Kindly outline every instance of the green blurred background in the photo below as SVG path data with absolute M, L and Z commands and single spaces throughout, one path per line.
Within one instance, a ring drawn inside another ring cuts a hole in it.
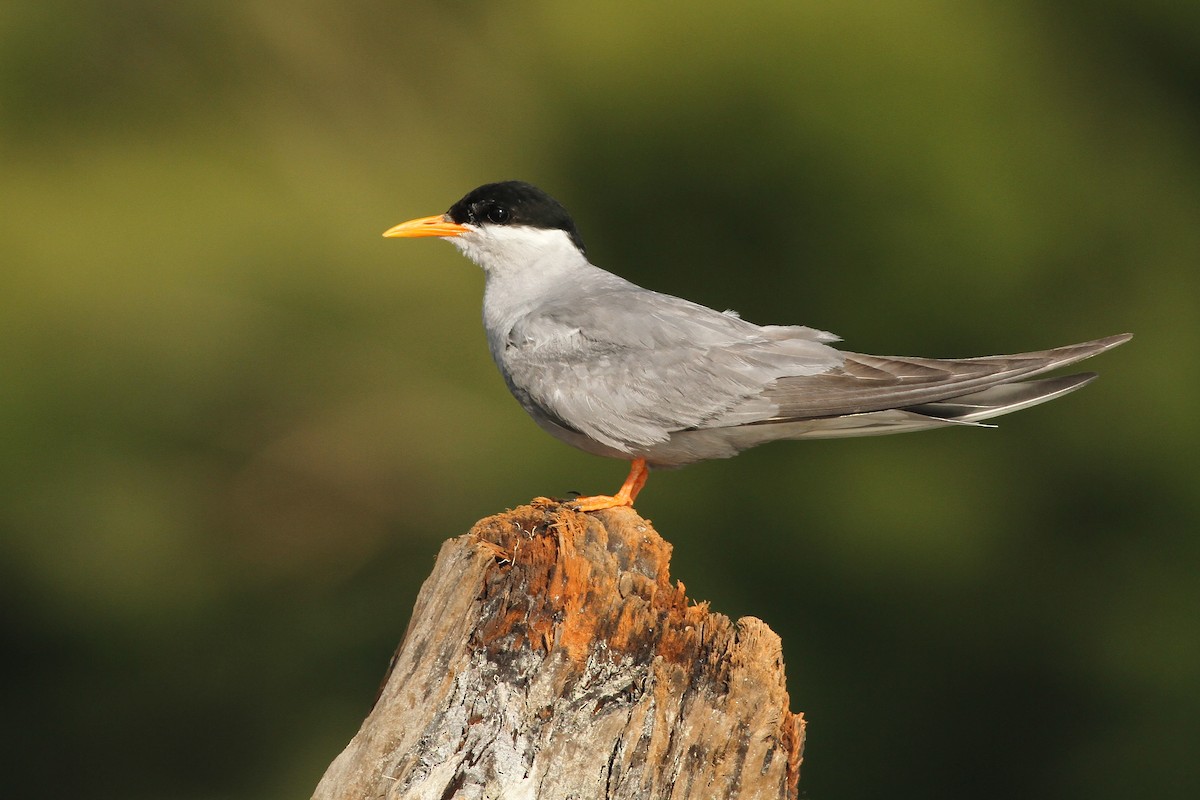
M 443 210 L 478 183 L 517 177 L 543 185 L 575 213 L 594 261 L 640 283 L 767 322 L 809 324 L 843 334 L 849 349 L 958 357 L 1039 348 L 1130 330 L 1139 338 L 1093 362 L 1104 378 L 1077 395 L 1004 420 L 999 430 L 766 446 L 737 458 L 654 475 L 638 507 L 676 547 L 673 573 L 721 612 L 762 617 L 783 637 L 793 704 L 811 720 L 802 787 L 807 797 L 1192 798 L 1200 796 L 1200 498 L 1196 404 L 1200 323 L 1200 5 L 1188 0 L 1073 2 L 484 3 L 42 2 L 0 8 L 0 636 L 6 797 L 304 798 L 361 721 L 441 541 L 536 495 L 615 490 L 626 467 L 576 452 L 540 432 L 508 395 L 487 354 L 478 320 L 482 274 L 443 243 L 382 240 L 390 224 Z

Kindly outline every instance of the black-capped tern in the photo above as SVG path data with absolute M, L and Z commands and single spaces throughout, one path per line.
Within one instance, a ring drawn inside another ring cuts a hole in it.
M 1130 340 L 1130 333 L 1022 354 L 960 359 L 873 356 L 835 349 L 836 335 L 804 326 L 757 325 L 735 315 L 643 288 L 590 263 L 574 221 L 559 202 L 529 183 L 511 181 L 481 185 L 439 215 L 411 220 L 387 230 L 384 237 L 445 237 L 486 272 L 483 320 L 491 353 L 512 394 L 542 428 L 565 442 L 593 454 L 632 461 L 630 474 L 617 494 L 577 498 L 572 505 L 583 511 L 632 505 L 651 467 L 677 467 L 701 460 L 730 457 L 747 448 L 774 440 L 885 434 L 973 424 L 1057 398 L 1092 381 L 1094 373 L 1027 380 L 1046 372 L 1090 357 Z

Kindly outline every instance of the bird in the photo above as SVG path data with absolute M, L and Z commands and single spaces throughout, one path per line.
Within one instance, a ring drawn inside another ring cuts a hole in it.
M 960 426 L 978 426 L 982 421 L 1058 398 L 1092 381 L 1095 372 L 1036 379 L 1043 373 L 1094 356 L 1130 340 L 1130 333 L 1035 352 L 960 359 L 876 356 L 836 349 L 837 335 L 803 325 L 757 325 L 737 315 L 642 287 L 590 263 L 577 225 L 562 204 L 532 184 L 515 180 L 484 184 L 466 194 L 443 214 L 412 219 L 385 230 L 385 238 L 445 238 L 484 271 L 483 322 L 490 352 L 511 393 L 542 430 L 586 452 L 631 462 L 628 476 L 616 494 L 577 497 L 572 508 L 586 512 L 633 505 L 652 468 L 673 468 L 704 460 L 725 458 L 769 441 L 864 436 Z

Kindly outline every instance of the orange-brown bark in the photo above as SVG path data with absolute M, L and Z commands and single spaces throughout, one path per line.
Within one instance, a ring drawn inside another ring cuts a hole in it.
M 546 501 L 482 520 L 465 536 L 447 542 L 418 599 L 410 625 L 376 705 L 357 736 L 332 765 L 317 790 L 316 798 L 566 797 L 635 798 L 794 798 L 804 739 L 803 717 L 790 711 L 778 638 L 757 618 L 733 621 L 687 599 L 683 586 L 669 577 L 671 546 L 629 507 L 584 514 Z

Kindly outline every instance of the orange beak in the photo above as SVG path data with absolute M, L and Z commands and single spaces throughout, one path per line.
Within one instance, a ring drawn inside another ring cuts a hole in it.
M 467 227 L 454 222 L 444 215 L 437 215 L 410 220 L 394 226 L 383 233 L 383 237 L 394 238 L 449 237 L 457 236 L 468 231 Z

